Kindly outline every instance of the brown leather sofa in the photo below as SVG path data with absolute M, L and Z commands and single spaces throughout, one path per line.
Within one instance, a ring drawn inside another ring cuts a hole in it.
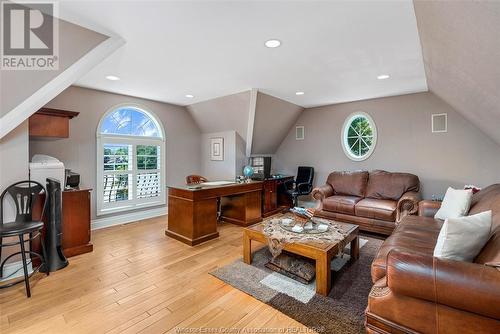
M 405 215 L 417 213 L 419 197 L 419 180 L 416 175 L 405 173 L 394 173 L 378 170 L 369 172 L 365 171 L 347 172 L 333 172 L 329 175 L 325 185 L 314 189 L 312 193 L 313 198 L 320 201 L 315 213 L 316 216 L 338 220 L 359 225 L 361 230 L 387 234 L 391 234 L 396 225 Z
M 372 264 L 372 280 L 374 285 L 369 295 L 366 313 L 366 333 L 437 333 L 441 334 L 470 333 L 500 333 L 500 184 L 495 184 L 482 190 L 473 196 L 473 200 L 469 214 L 474 214 L 489 210 L 493 211 L 493 223 L 491 236 L 488 242 L 472 263 L 434 258 L 433 252 L 443 221 L 432 218 L 439 207 L 439 202 L 422 201 L 419 205 L 419 216 L 408 216 L 403 219 L 390 237 L 385 240 Z

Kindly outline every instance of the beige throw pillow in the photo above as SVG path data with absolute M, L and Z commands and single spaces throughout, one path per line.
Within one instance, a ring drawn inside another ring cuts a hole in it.
M 440 208 L 436 213 L 434 217 L 435 218 L 443 220 L 450 218 L 456 218 L 464 216 L 468 213 L 470 206 L 472 198 L 472 189 L 464 190 L 457 190 L 449 187 L 446 192 Z
M 492 210 L 483 212 L 474 215 L 457 218 L 450 218 L 446 219 L 440 231 L 434 251 L 434 256 L 436 257 L 462 261 L 472 262 L 487 242 L 489 240 L 492 222 Z

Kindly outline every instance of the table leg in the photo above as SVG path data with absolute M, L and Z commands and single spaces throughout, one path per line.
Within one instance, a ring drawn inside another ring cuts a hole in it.
M 324 296 L 328 295 L 331 289 L 331 262 L 326 254 L 316 259 L 316 292 Z
M 351 242 L 350 246 L 351 252 L 351 258 L 352 260 L 356 260 L 359 259 L 359 238 L 357 235 Z
M 244 263 L 249 264 L 251 264 L 252 260 L 251 245 L 251 240 L 249 236 L 244 231 L 243 236 L 243 257 Z

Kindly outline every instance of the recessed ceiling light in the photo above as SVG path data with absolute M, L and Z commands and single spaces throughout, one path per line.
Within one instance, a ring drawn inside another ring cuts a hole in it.
M 299 95 L 303 95 L 306 94 L 302 91 L 297 91 L 299 92 L 294 93 L 299 96 Z
M 194 98 L 194 95 L 188 94 L 186 94 L 185 97 L 188 98 Z
M 381 74 L 383 75 L 379 75 L 378 74 L 377 79 L 382 80 L 384 80 L 390 78 L 390 75 L 386 74 Z
M 112 81 L 116 81 L 120 80 L 120 78 L 116 76 L 112 75 L 109 75 L 105 77 L 107 79 Z
M 280 46 L 281 44 L 281 42 L 279 40 L 275 39 L 270 39 L 272 40 L 268 40 L 265 42 L 265 46 L 269 48 L 275 48 Z

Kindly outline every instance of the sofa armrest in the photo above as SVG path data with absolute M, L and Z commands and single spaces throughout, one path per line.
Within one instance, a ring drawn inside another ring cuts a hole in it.
M 434 217 L 434 216 L 441 206 L 441 202 L 439 201 L 423 200 L 419 202 L 418 207 L 418 216 L 430 217 Z
M 418 204 L 420 200 L 420 194 L 417 192 L 407 192 L 402 195 L 397 204 L 397 208 L 396 223 L 399 223 L 405 216 L 410 215 L 416 214 L 418 210 Z
M 334 193 L 334 191 L 330 184 L 326 184 L 320 187 L 317 187 L 313 189 L 311 194 L 314 199 L 322 201 L 323 200 L 328 197 L 332 196 Z
M 393 293 L 400 295 L 421 299 L 489 317 L 500 319 L 500 308 L 493 305 L 500 305 L 500 271 L 494 268 L 479 264 L 441 259 L 426 255 L 401 252 L 396 250 L 389 252 L 387 262 L 387 284 Z

